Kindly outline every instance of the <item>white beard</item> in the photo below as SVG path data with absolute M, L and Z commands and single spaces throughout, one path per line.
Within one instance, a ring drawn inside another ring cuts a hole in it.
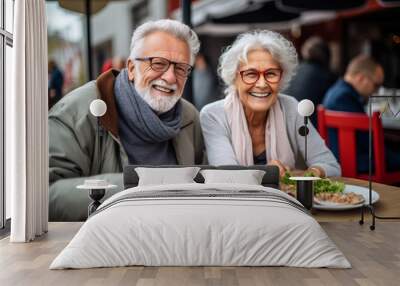
M 147 104 L 155 111 L 159 114 L 164 113 L 172 109 L 178 101 L 182 95 L 177 94 L 177 88 L 176 84 L 171 85 L 167 84 L 164 80 L 158 79 L 152 81 L 148 87 L 144 88 L 139 88 L 137 84 L 140 80 L 141 76 L 139 72 L 136 69 L 135 74 L 135 79 L 134 86 L 138 93 Z M 175 90 L 175 93 L 172 95 L 166 96 L 168 95 L 155 95 L 151 94 L 151 86 L 155 84 L 163 86 Z

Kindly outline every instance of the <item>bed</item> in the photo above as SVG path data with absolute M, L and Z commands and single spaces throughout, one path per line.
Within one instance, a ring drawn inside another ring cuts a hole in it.
M 278 170 L 270 166 L 241 167 L 235 166 L 200 166 L 202 172 L 210 170 L 239 170 L 242 174 L 248 170 L 262 169 L 263 173 L 260 185 L 246 183 L 228 182 L 223 183 L 208 181 L 204 182 L 204 173 L 197 172 L 193 182 L 143 185 L 139 184 L 138 166 L 129 166 L 124 169 L 124 182 L 126 189 L 107 199 L 85 223 L 67 246 L 50 265 L 50 269 L 112 267 L 138 265 L 151 266 L 276 266 L 350 268 L 350 263 L 308 212 L 297 200 L 278 190 L 279 182 Z M 157 181 L 153 175 L 152 180 Z

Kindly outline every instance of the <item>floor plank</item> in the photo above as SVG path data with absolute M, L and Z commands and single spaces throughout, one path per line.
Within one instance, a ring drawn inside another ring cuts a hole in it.
M 173 286 L 187 285 L 204 286 L 226 285 L 233 286 L 295 285 L 313 286 L 318 285 L 340 285 L 385 286 L 398 285 L 398 273 L 400 273 L 400 223 L 379 221 L 375 231 L 370 231 L 367 225 L 361 226 L 353 222 L 324 222 L 320 224 L 331 238 L 343 252 L 352 264 L 353 269 L 315 269 L 280 267 L 128 267 L 76 270 L 65 270 L 49 271 L 48 267 L 57 254 L 63 249 L 80 227 L 82 223 L 50 223 L 50 232 L 31 243 L 9 243 L 8 238 L 0 240 L 0 285 L 4 286 L 29 285 L 97 285 Z

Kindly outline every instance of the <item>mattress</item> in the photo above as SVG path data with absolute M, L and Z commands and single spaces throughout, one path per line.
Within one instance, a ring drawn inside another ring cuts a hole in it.
M 276 189 L 255 185 L 225 184 L 192 184 L 141 186 L 131 188 L 116 194 L 104 202 L 99 208 L 83 225 L 75 236 L 50 265 L 51 269 L 106 267 L 114 267 L 138 265 L 151 266 L 277 266 L 351 268 L 350 264 L 341 251 L 335 245 L 316 221 L 297 200 Z

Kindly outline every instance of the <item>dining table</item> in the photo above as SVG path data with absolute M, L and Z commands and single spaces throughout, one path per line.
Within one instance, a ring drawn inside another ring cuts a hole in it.
M 373 205 L 376 215 L 386 217 L 400 217 L 400 187 L 372 182 L 372 189 L 379 194 L 379 200 Z M 356 222 L 360 220 L 361 216 L 361 208 L 354 208 L 356 209 L 344 210 L 320 210 L 312 209 L 311 213 L 316 220 L 320 222 L 332 222 L 339 221 Z M 332 180 L 336 180 L 346 184 L 364 187 L 368 189 L 369 185 L 369 181 L 352 178 L 338 177 L 333 177 Z M 370 213 L 366 208 L 364 212 L 365 216 L 365 223 L 369 223 L 371 217 Z M 379 223 L 378 219 L 377 223 Z

